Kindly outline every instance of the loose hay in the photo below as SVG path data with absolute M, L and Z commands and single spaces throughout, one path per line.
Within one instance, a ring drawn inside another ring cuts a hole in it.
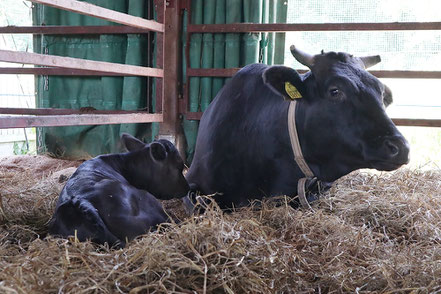
M 264 201 L 257 206 L 223 214 L 215 205 L 211 205 L 204 215 L 188 217 L 180 224 L 164 224 L 161 229 L 130 242 L 125 249 L 115 250 L 85 242 L 45 237 L 46 223 L 52 213 L 59 191 L 64 183 L 59 183 L 60 174 L 38 178 L 38 182 L 17 184 L 30 176 L 25 173 L 11 174 L 10 169 L 0 169 L 0 180 L 3 208 L 0 233 L 0 292 L 11 293 L 196 293 L 327 293 L 331 292 L 386 293 L 441 293 L 441 170 L 423 171 L 402 169 L 392 173 L 377 174 L 356 172 L 343 178 L 313 207 L 314 211 L 292 209 L 288 204 L 289 198 L 280 197 L 280 201 Z M 165 206 L 179 210 L 177 202 Z

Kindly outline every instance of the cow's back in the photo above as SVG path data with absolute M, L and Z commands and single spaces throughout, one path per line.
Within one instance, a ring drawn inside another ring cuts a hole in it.
M 259 198 L 271 192 L 273 184 L 270 178 L 280 173 L 280 167 L 286 159 L 282 157 L 291 155 L 286 121 L 288 108 L 288 102 L 284 101 L 282 97 L 273 93 L 263 82 L 262 75 L 267 66 L 260 64 L 254 64 L 245 67 L 234 76 L 222 89 L 204 113 L 201 119 L 193 162 L 187 174 L 187 179 L 190 184 L 197 187 L 203 194 L 224 193 L 215 197 L 220 206 L 230 206 L 232 202 L 236 205 L 245 204 L 250 197 Z M 286 167 L 287 173 L 295 167 L 290 163 L 290 168 Z

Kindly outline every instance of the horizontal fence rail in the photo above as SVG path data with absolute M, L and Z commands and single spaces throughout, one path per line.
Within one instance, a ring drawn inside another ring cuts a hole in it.
M 5 50 L 0 50 L 0 61 L 16 63 L 40 65 L 45 66 L 59 67 L 82 70 L 86 70 L 116 73 L 121 73 L 127 75 L 157 77 L 163 77 L 163 70 L 161 69 L 130 65 L 113 63 L 109 62 L 95 61 L 77 58 L 68 57 L 64 57 L 49 55 L 25 52 L 21 52 Z
M 51 108 L 0 108 L 0 114 L 21 115 L 27 114 L 30 115 L 59 115 L 82 114 L 146 114 L 146 111 L 138 111 L 116 110 L 98 110 L 92 107 L 85 107 L 78 109 L 73 109 Z
M 147 34 L 151 32 L 157 32 L 157 68 L 89 60 L 76 58 L 6 50 L 0 50 L 0 61 L 13 63 L 39 65 L 43 67 L 6 67 L 0 68 L 0 74 L 19 74 L 85 76 L 138 76 L 159 78 L 156 81 L 157 90 L 156 105 L 157 114 L 146 111 L 96 110 L 92 108 L 70 109 L 42 108 L 35 109 L 23 108 L 0 108 L 0 128 L 13 128 L 59 126 L 135 123 L 163 122 L 164 118 L 162 113 L 164 72 L 163 68 L 164 48 L 164 36 L 165 30 L 164 17 L 166 5 L 166 0 L 154 0 L 157 7 L 157 21 L 145 19 L 87 3 L 82 1 L 68 0 L 27 0 L 29 1 L 73 12 L 114 22 L 123 25 L 89 26 L 42 26 L 22 27 L 12 26 L 0 27 L 0 34 L 33 34 L 62 35 L 89 34 Z
M 390 71 L 383 70 L 381 71 L 368 71 L 377 77 L 382 78 L 413 78 L 436 79 L 441 79 L 441 71 Z M 230 77 L 234 75 L 241 68 L 230 68 L 222 69 L 212 68 L 208 69 L 192 68 L 187 68 L 187 76 L 212 77 Z M 300 73 L 304 73 L 308 71 L 307 70 L 296 70 Z
M 144 29 L 157 32 L 164 32 L 164 24 L 151 20 L 149 20 L 119 12 L 84 2 L 80 1 L 64 0 L 27 0 L 32 2 L 42 4 L 60 9 L 69 11 L 79 13 L 83 15 L 91 16 L 110 21 L 130 26 Z
M 418 119 L 398 118 L 393 118 L 392 120 L 396 125 L 403 126 L 411 126 L 430 127 L 441 127 L 441 119 Z
M 392 120 L 396 125 L 403 126 L 410 126 L 429 127 L 441 127 L 441 119 L 421 119 L 399 118 L 392 118 Z M 188 112 L 186 116 L 188 120 L 200 120 L 203 114 L 203 112 Z
M 144 34 L 149 32 L 148 30 L 144 29 L 127 26 L 120 26 L 118 25 L 112 26 L 107 26 L 12 26 L 0 27 L 0 33 L 5 34 L 36 34 L 59 35 L 82 34 L 101 34 L 99 35 L 108 34 Z
M 187 39 L 187 51 L 189 47 L 190 34 L 197 33 L 248 33 L 271 32 L 291 32 L 314 31 L 400 31 L 441 30 L 441 22 L 389 22 L 385 23 L 324 23 L 320 24 L 316 23 L 293 23 L 289 24 L 281 23 L 262 24 L 248 23 L 218 24 L 192 24 L 188 23 L 187 30 L 188 34 Z M 241 68 L 189 68 L 189 54 L 187 52 L 185 58 L 187 58 L 186 66 L 187 79 L 184 86 L 184 98 L 181 103 L 180 107 L 186 118 L 190 120 L 200 120 L 203 112 L 192 112 L 188 111 L 189 97 L 189 90 L 188 83 L 190 77 L 231 77 Z M 369 71 L 378 78 L 430 79 L 441 79 L 441 71 L 411 71 L 389 70 Z M 395 118 L 393 120 L 395 124 L 405 126 L 441 127 L 441 119 L 423 119 Z M 305 73 L 307 70 L 298 70 L 299 73 Z
M 86 125 L 121 124 L 122 123 L 140 123 L 163 122 L 163 114 L 139 113 L 129 113 L 127 114 L 101 114 L 57 115 L 31 116 L 0 116 L 0 129 L 5 128 L 19 128 L 36 127 L 59 126 Z
M 100 71 L 80 69 L 65 68 L 61 67 L 57 68 L 53 67 L 4 67 L 0 69 L 0 74 L 24 74 L 41 75 L 50 76 L 54 75 L 61 76 L 137 76 L 133 75 L 119 72 Z
M 407 22 L 403 23 L 393 22 L 388 23 L 342 23 L 304 24 L 292 24 L 275 23 L 267 24 L 241 23 L 229 24 L 202 24 L 198 25 L 192 24 L 188 25 L 188 33 L 240 33 L 275 32 L 306 31 L 383 31 L 406 30 L 441 30 L 441 22 Z

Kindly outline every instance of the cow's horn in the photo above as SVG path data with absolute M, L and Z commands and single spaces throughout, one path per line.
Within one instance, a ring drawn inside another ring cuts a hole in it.
M 296 48 L 295 45 L 291 45 L 290 48 L 292 54 L 298 62 L 310 68 L 313 66 L 314 62 L 314 56 L 311 55 Z
M 360 58 L 363 63 L 366 69 L 367 68 L 368 68 L 375 65 L 381 61 L 381 59 L 379 55 L 376 55 L 372 56 L 360 57 Z

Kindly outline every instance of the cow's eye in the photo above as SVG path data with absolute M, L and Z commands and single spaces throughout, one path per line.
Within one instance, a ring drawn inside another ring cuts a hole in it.
M 329 91 L 329 92 L 332 98 L 333 97 L 337 97 L 341 94 L 340 93 L 339 89 L 335 88 L 331 88 Z
M 327 94 L 330 99 L 336 102 L 340 102 L 345 100 L 345 93 L 339 88 L 335 86 L 332 86 L 328 88 L 328 94 Z

